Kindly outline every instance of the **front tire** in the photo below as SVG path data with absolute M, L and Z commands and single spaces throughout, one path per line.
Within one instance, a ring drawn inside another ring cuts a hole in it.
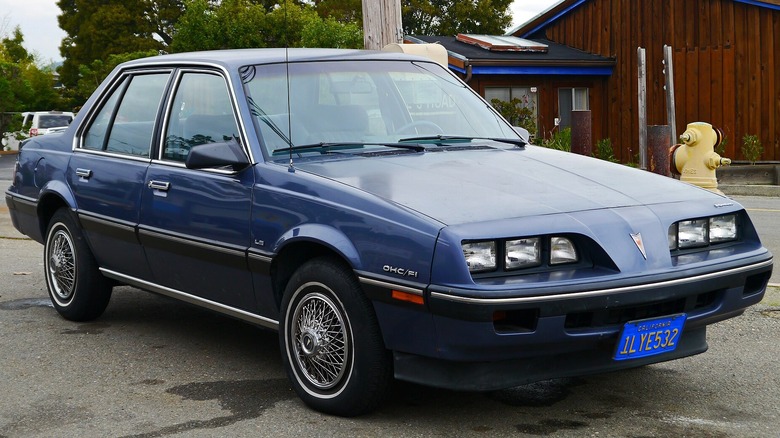
M 333 415 L 352 416 L 363 414 L 375 409 L 382 400 L 392 379 L 392 373 L 390 356 L 384 345 L 372 305 L 364 295 L 351 270 L 334 260 L 320 257 L 306 263 L 295 272 L 286 288 L 282 304 L 283 321 L 280 330 L 280 344 L 285 368 L 296 392 L 307 405 L 316 410 Z
M 46 236 L 44 255 L 44 265 L 46 282 L 49 295 L 57 312 L 66 319 L 74 321 L 86 321 L 95 319 L 103 313 L 110 299 L 112 288 L 110 282 L 99 271 L 93 256 L 72 213 L 66 208 L 60 208 L 52 217 Z

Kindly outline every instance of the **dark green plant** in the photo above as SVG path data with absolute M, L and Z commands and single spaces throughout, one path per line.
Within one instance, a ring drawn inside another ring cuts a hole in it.
M 714 151 L 721 156 L 725 156 L 726 150 L 728 143 L 728 137 L 724 135 L 719 143 L 715 145 Z
M 553 132 L 550 138 L 542 140 L 541 145 L 548 148 L 569 152 L 571 151 L 571 128 L 565 128 L 558 131 Z
M 507 102 L 500 99 L 492 99 L 490 103 L 511 125 L 521 127 L 525 129 L 534 137 L 537 132 L 536 121 L 532 110 L 524 105 L 524 103 L 519 98 L 514 98 Z
M 607 161 L 612 162 L 616 162 L 620 161 L 615 158 L 612 143 L 610 138 L 606 138 L 599 140 L 596 144 L 595 157 Z
M 742 155 L 752 164 L 759 160 L 764 150 L 763 146 L 758 136 L 747 134 L 743 136 L 743 144 L 741 150 Z

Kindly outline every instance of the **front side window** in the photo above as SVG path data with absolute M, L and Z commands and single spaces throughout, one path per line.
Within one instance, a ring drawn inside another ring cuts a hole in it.
M 176 91 L 170 117 L 167 125 L 162 157 L 165 160 L 184 162 L 193 146 L 211 143 L 217 143 L 239 138 L 239 133 L 227 85 L 222 77 L 216 74 L 196 72 L 183 73 Z
M 154 74 L 140 74 L 126 78 L 114 90 L 90 125 L 85 134 L 82 147 L 86 149 L 103 151 L 146 158 L 150 157 L 150 153 L 155 123 L 163 94 L 169 77 L 169 73 L 158 73 Z

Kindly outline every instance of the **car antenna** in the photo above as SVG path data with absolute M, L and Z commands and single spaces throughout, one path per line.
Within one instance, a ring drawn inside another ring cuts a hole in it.
M 293 161 L 293 147 L 291 131 L 291 104 L 290 91 L 291 89 L 290 84 L 289 61 L 289 27 L 287 9 L 288 0 L 284 0 L 284 12 L 285 34 L 284 41 L 285 39 L 285 62 L 286 76 L 288 116 L 288 136 L 289 156 L 289 163 L 288 172 L 293 173 L 295 172 Z

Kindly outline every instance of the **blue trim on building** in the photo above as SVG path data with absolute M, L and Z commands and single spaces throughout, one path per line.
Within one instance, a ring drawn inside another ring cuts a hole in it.
M 770 9 L 780 11 L 780 6 L 772 4 L 769 4 L 761 1 L 755 0 L 733 0 L 736 2 Z
M 544 28 L 561 17 L 588 0 L 580 0 L 564 10 L 552 17 L 533 29 L 521 35 L 520 38 L 528 38 L 535 33 Z M 780 6 L 763 2 L 758 0 L 733 0 L 736 2 L 766 8 L 773 10 L 780 11 Z
M 610 76 L 613 71 L 612 67 L 532 67 L 515 66 L 510 67 L 476 66 L 471 69 L 472 75 L 591 75 Z M 466 70 L 450 64 L 449 69 L 466 75 Z
M 527 38 L 536 32 L 545 27 L 552 22 L 556 20 L 582 4 L 588 0 L 580 0 L 575 3 L 549 19 L 535 28 L 519 37 L 523 38 Z

